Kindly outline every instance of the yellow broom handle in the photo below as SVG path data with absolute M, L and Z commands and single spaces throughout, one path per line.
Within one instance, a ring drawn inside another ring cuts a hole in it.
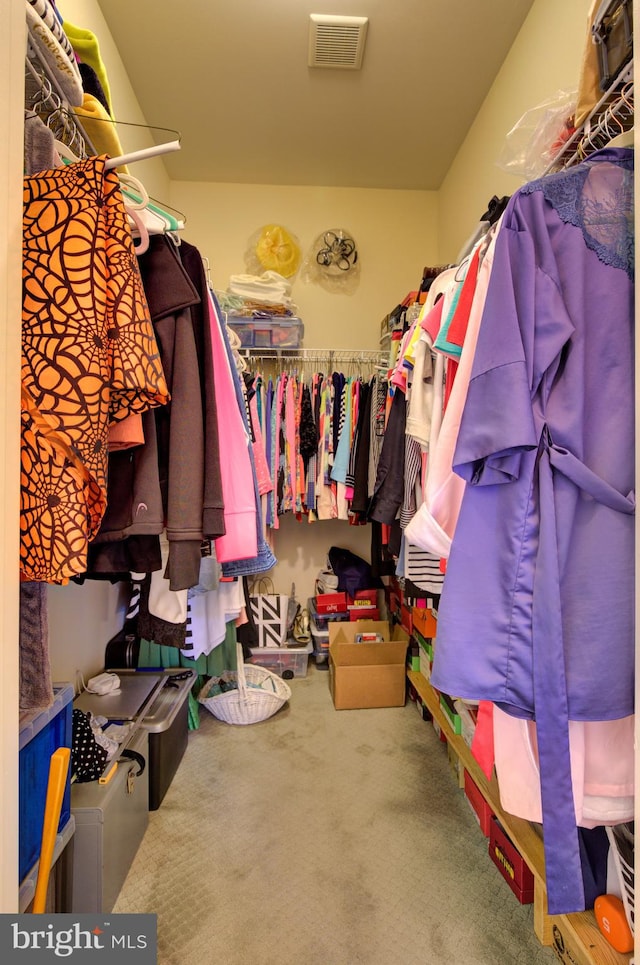
M 48 885 L 54 849 L 64 794 L 67 774 L 70 760 L 70 749 L 66 747 L 60 747 L 51 756 L 43 823 L 41 847 L 35 892 L 33 903 L 33 913 L 43 913 L 45 909 Z

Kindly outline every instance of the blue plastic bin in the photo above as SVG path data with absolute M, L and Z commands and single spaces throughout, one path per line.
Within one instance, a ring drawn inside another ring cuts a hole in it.
M 39 858 L 51 754 L 60 747 L 71 747 L 73 686 L 66 684 L 54 684 L 54 702 L 48 710 L 32 715 L 25 715 L 21 721 L 19 735 L 19 881 L 23 880 Z M 58 832 L 66 825 L 70 817 L 70 771 L 63 798 Z

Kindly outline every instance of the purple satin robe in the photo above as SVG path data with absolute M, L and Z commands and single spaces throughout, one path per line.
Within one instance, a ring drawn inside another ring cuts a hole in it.
M 569 764 L 568 720 L 609 720 L 633 714 L 634 636 L 634 500 L 633 151 L 609 148 L 577 166 L 528 184 L 511 198 L 500 228 L 467 399 L 453 465 L 467 483 L 440 601 L 432 684 L 450 695 L 492 701 L 514 715 L 536 719 L 538 730 L 549 913 L 580 911 L 584 906 Z

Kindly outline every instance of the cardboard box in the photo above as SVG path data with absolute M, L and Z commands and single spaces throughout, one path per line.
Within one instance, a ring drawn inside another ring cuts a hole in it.
M 489 854 L 518 900 L 522 904 L 532 903 L 534 899 L 534 880 L 533 875 L 520 853 L 507 835 L 496 817 L 492 816 L 490 823 L 489 846 Z
M 406 657 L 409 640 L 408 634 L 398 626 L 391 627 L 387 621 L 362 620 L 354 622 L 332 624 L 329 628 L 330 639 L 329 650 L 329 682 L 334 705 L 337 710 L 404 706 L 406 693 Z M 383 636 L 383 642 L 365 643 L 355 643 L 356 636 L 362 633 L 377 633 Z
M 490 834 L 490 830 L 491 818 L 494 816 L 491 808 L 484 798 L 480 790 L 468 772 L 464 770 L 464 787 L 465 795 L 474 813 L 484 835 L 488 838 Z

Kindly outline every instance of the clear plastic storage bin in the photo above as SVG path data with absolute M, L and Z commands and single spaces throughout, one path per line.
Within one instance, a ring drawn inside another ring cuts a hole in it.
M 260 666 L 285 679 L 289 679 L 306 676 L 309 654 L 313 652 L 313 645 L 311 641 L 306 647 L 267 647 L 251 648 L 251 663 Z
M 302 344 L 304 333 L 304 324 L 298 317 L 283 317 L 257 318 L 228 315 L 227 324 L 240 337 L 241 347 L 259 349 L 259 348 L 270 349 L 299 348 Z

